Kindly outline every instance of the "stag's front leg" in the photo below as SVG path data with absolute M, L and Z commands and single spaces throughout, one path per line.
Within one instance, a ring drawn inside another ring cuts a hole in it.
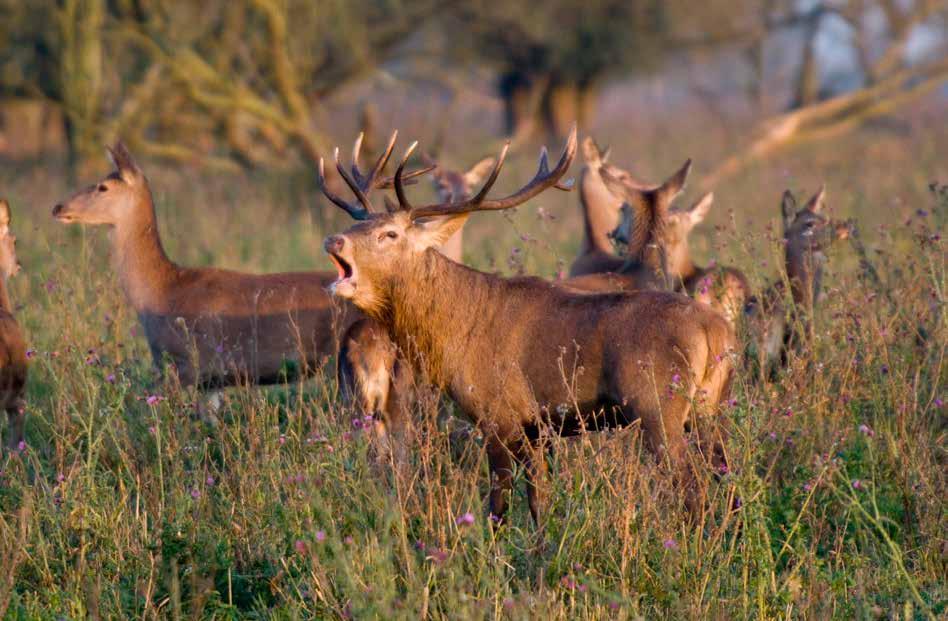
M 524 466 L 527 489 L 527 495 L 530 511 L 535 525 L 540 526 L 540 515 L 546 504 L 546 499 L 543 493 L 545 483 L 546 465 L 546 460 L 540 445 L 526 440 L 520 444 L 517 454 L 518 461 Z

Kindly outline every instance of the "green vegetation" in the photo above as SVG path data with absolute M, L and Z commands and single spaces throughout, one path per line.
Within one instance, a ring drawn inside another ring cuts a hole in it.
M 58 225 L 49 216 L 49 207 L 70 190 L 55 166 L 0 170 L 0 189 L 11 201 L 24 271 L 11 285 L 14 304 L 33 348 L 26 446 L 0 459 L 0 616 L 11 619 L 104 618 L 533 618 L 924 618 L 946 614 L 945 350 L 948 336 L 944 307 L 948 275 L 944 249 L 948 204 L 944 187 L 928 191 L 928 176 L 944 164 L 945 129 L 901 135 L 882 128 L 861 132 L 829 149 L 803 151 L 771 168 L 755 168 L 719 193 L 714 223 L 696 243 L 701 255 L 740 265 L 758 287 L 776 277 L 780 244 L 764 226 L 777 220 L 780 191 L 812 189 L 825 178 L 834 215 L 856 217 L 880 281 L 868 278 L 849 244 L 833 246 L 811 358 L 797 360 L 770 384 L 751 385 L 742 374 L 726 414 L 734 420 L 734 467 L 721 484 L 708 481 L 714 499 L 703 524 L 690 528 L 671 483 L 642 449 L 636 430 L 555 442 L 548 485 L 550 504 L 540 532 L 531 523 L 521 485 L 509 524 L 495 532 L 485 518 L 486 461 L 477 443 L 455 456 L 431 406 L 415 418 L 420 429 L 406 473 L 373 462 L 368 424 L 339 406 L 332 375 L 284 388 L 228 391 L 219 428 L 209 429 L 191 416 L 194 395 L 156 377 L 140 330 L 108 268 L 105 232 Z M 275 175 L 198 176 L 147 164 L 169 253 L 180 262 L 258 270 L 327 267 L 320 243 L 324 234 L 349 224 L 326 207 L 309 212 L 316 200 L 300 182 Z M 579 245 L 576 196 L 551 193 L 511 216 L 479 215 L 470 223 L 468 259 L 479 268 L 553 275 Z M 646 175 L 691 152 L 710 159 L 718 145 L 687 123 L 650 158 L 630 156 L 661 129 L 615 145 L 617 163 L 636 161 Z M 529 157 L 510 162 L 508 184 L 533 172 Z M 730 491 L 744 504 L 737 516 L 722 520 Z

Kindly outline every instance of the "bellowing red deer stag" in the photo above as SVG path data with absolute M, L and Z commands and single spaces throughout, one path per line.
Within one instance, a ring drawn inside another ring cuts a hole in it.
M 356 186 L 352 188 L 364 208 L 343 207 L 363 222 L 325 240 L 325 248 L 339 270 L 333 294 L 349 300 L 385 327 L 417 371 L 451 397 L 484 434 L 492 481 L 490 512 L 499 519 L 505 513 L 515 460 L 526 466 L 530 510 L 536 521 L 539 509 L 536 481 L 546 462 L 536 452 L 542 430 L 568 435 L 608 425 L 625 425 L 640 419 L 647 444 L 655 454 L 666 457 L 682 482 L 692 481 L 686 455 L 685 426 L 697 422 L 692 406 L 697 397 L 715 405 L 729 393 L 734 333 L 720 315 L 684 296 L 662 292 L 592 295 L 574 293 L 539 278 L 504 278 L 459 265 L 434 250 L 460 228 L 472 212 L 512 209 L 560 182 L 575 155 L 575 128 L 557 165 L 550 171 L 544 149 L 536 176 L 513 195 L 497 199 L 487 198 L 504 162 L 505 147 L 483 187 L 469 199 L 412 207 L 400 179 L 412 145 L 395 174 L 395 187 L 400 209 L 385 213 L 373 213 Z M 564 377 L 563 369 L 578 369 L 573 377 Z M 697 508 L 695 497 L 688 493 L 689 506 Z
M 747 361 L 755 363 L 761 379 L 768 377 L 777 367 L 787 363 L 789 353 L 800 348 L 811 334 L 800 334 L 801 329 L 808 332 L 812 329 L 813 310 L 819 296 L 823 269 L 827 260 L 824 249 L 836 239 L 846 239 L 850 233 L 850 224 L 830 220 L 823 213 L 825 205 L 825 186 L 821 188 L 803 207 L 798 209 L 797 202 L 790 190 L 784 192 L 781 203 L 781 212 L 784 232 L 786 281 L 780 279 L 775 282 L 758 297 L 751 298 L 745 306 L 745 317 L 750 335 Z M 785 283 L 789 283 L 790 295 L 788 300 Z
M 141 322 L 156 365 L 161 366 L 163 356 L 169 356 L 183 384 L 215 389 L 240 383 L 280 383 L 314 370 L 336 351 L 338 331 L 350 324 L 359 314 L 335 307 L 326 291 L 334 279 L 332 272 L 310 272 L 251 274 L 213 268 L 194 268 L 177 265 L 168 258 L 161 243 L 149 182 L 125 146 L 120 141 L 109 152 L 116 171 L 54 207 L 52 214 L 59 222 L 110 226 L 114 264 L 122 287 Z M 391 183 L 378 177 L 387 155 L 383 153 L 378 165 L 360 180 L 366 190 Z M 394 135 L 387 150 L 390 155 L 395 142 Z
M 337 377 L 344 399 L 357 405 L 363 412 L 381 416 L 384 422 L 398 428 L 403 426 L 402 420 L 416 400 L 416 382 L 410 367 L 398 354 L 398 349 L 383 326 L 372 318 L 364 318 L 351 325 L 341 340 L 338 373 Z M 495 161 L 492 157 L 484 158 L 465 172 L 447 168 L 426 157 L 426 166 L 430 168 L 435 191 L 442 202 L 468 199 L 475 187 L 489 174 Z M 462 261 L 463 229 L 458 229 L 440 249 L 445 256 L 456 262 Z M 353 148 L 352 163 L 358 163 L 361 135 Z M 344 178 L 348 174 L 343 167 L 340 175 Z M 377 425 L 376 430 L 384 433 L 384 427 Z M 337 169 L 342 165 L 336 160 Z
M 19 272 L 20 268 L 15 249 L 16 238 L 10 231 L 11 212 L 7 201 L 0 199 L 0 403 L 7 414 L 9 427 L 7 445 L 14 449 L 23 438 L 25 407 L 24 393 L 28 368 L 27 348 L 21 330 L 13 314 L 13 309 L 7 289 L 7 280 Z

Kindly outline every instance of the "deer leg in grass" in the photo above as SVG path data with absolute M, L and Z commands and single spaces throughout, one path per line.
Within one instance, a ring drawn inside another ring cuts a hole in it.
M 524 441 L 520 445 L 518 459 L 524 466 L 527 489 L 527 495 L 530 511 L 535 525 L 540 526 L 539 517 L 546 506 L 546 496 L 544 492 L 546 480 L 546 462 L 544 452 L 538 442 Z
M 18 401 L 6 409 L 8 418 L 9 434 L 7 445 L 10 449 L 16 449 L 24 437 L 25 408 L 26 406 L 25 402 L 21 400 L 16 400 Z
M 514 454 L 508 445 L 498 438 L 494 437 L 487 441 L 486 446 L 491 482 L 489 497 L 489 510 L 491 518 L 498 525 L 502 524 L 512 489 L 514 458 Z

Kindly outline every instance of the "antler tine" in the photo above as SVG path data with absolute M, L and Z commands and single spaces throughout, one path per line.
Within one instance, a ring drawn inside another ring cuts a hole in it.
M 375 165 L 368 175 L 367 182 L 374 187 L 376 180 L 390 158 L 396 143 L 398 134 L 398 130 L 394 130 L 386 148 L 377 160 Z
M 375 211 L 365 192 L 359 183 L 355 181 L 342 164 L 339 158 L 339 150 L 337 146 L 334 151 L 334 157 L 337 170 L 345 182 L 356 196 L 366 212 L 371 213 Z
M 320 157 L 318 169 L 318 178 L 319 184 L 323 193 L 331 202 L 345 211 L 354 219 L 359 220 L 365 220 L 369 218 L 370 214 L 364 207 L 360 208 L 349 203 L 334 193 L 329 189 L 325 179 L 324 170 L 324 160 Z
M 486 196 L 498 175 L 509 145 L 505 146 L 491 175 L 477 196 L 461 203 L 431 205 L 412 209 L 412 218 L 465 213 L 474 211 L 501 210 L 518 206 L 550 187 L 555 187 L 568 191 L 572 186 L 572 182 L 560 184 L 559 180 L 565 175 L 575 156 L 577 145 L 577 130 L 574 124 L 561 157 L 554 169 L 549 171 L 547 151 L 542 149 L 537 172 L 531 181 L 512 195 L 501 199 L 487 200 Z
M 353 145 L 351 170 L 354 178 L 361 184 L 362 184 L 364 178 L 359 167 L 359 161 L 361 152 L 361 148 L 364 138 L 364 132 L 360 132 Z
M 394 181 L 395 192 L 401 209 L 407 211 L 411 211 L 412 207 L 405 194 L 403 180 L 403 172 L 408 160 L 415 149 L 417 148 L 418 142 L 414 141 L 406 150 L 402 159 L 400 162 L 395 174 Z

